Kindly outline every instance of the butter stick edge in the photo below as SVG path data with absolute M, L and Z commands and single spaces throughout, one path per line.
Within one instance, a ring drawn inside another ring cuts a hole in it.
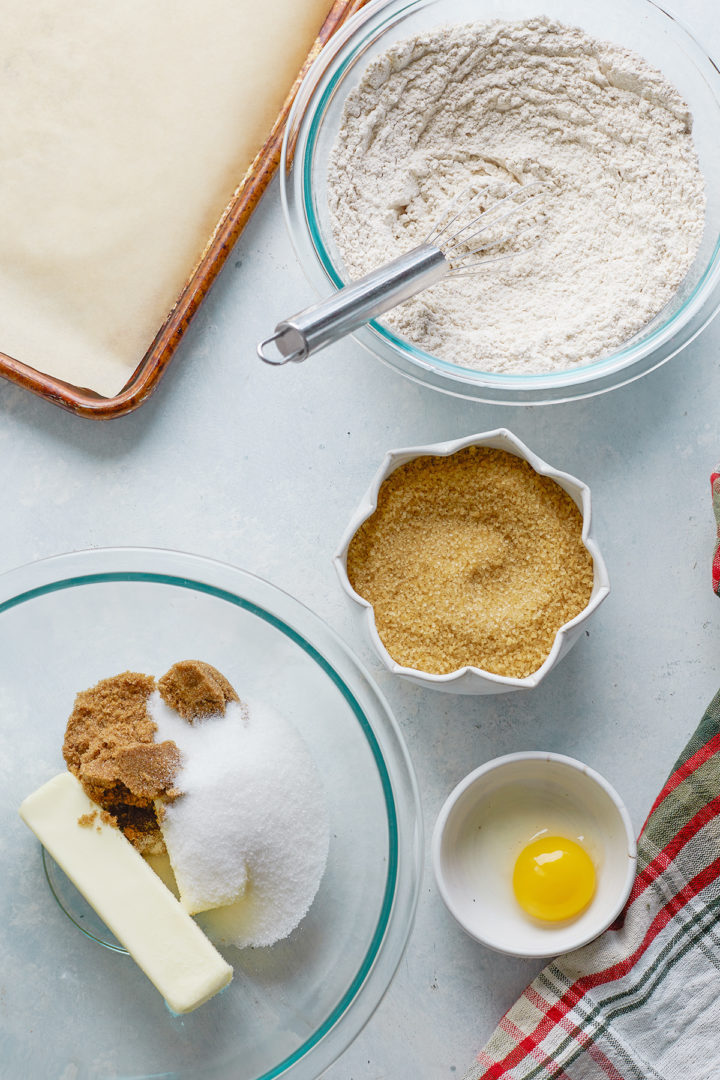
M 120 830 L 101 821 L 98 807 L 87 796 L 74 776 L 66 771 L 53 778 L 25 799 L 19 809 L 20 816 L 153 983 L 175 1013 L 185 1013 L 197 1008 L 230 982 L 234 971 Z M 94 811 L 98 814 L 90 826 L 80 826 L 77 819 Z

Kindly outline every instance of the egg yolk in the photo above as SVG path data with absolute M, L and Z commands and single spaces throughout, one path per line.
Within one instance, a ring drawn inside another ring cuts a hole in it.
M 578 915 L 587 907 L 594 893 L 596 880 L 594 866 L 586 851 L 576 842 L 557 836 L 542 836 L 526 846 L 517 859 L 513 874 L 513 888 L 517 901 L 526 913 L 539 920 L 554 922 L 570 919 Z

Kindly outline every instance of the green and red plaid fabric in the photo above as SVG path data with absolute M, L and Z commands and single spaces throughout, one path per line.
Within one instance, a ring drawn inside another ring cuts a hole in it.
M 638 842 L 638 874 L 627 905 L 618 921 L 593 943 L 548 965 L 504 1016 L 464 1080 L 720 1080 L 720 691 L 715 697 L 656 800 Z M 713 503 L 720 530 L 720 466 L 712 478 Z M 720 591 L 720 532 L 713 563 L 713 589 Z
M 720 595 L 720 466 L 719 464 L 711 475 L 711 482 L 712 500 L 717 526 L 717 539 L 713 558 L 712 569 L 712 581 L 713 589 L 716 594 Z
M 621 918 L 595 942 L 548 965 L 504 1016 L 465 1080 L 718 1080 L 720 1076 L 720 722 L 720 696 L 718 692 L 657 799 L 642 832 L 638 847 L 638 875 Z

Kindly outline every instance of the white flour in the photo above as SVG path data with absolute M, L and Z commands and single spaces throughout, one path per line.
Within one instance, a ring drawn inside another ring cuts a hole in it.
M 415 344 L 448 361 L 481 370 L 518 373 L 548 372 L 590 362 L 631 338 L 659 312 L 677 290 L 697 253 L 704 226 L 704 186 L 691 134 L 691 116 L 675 88 L 639 56 L 620 47 L 592 39 L 579 30 L 538 18 L 526 21 L 449 27 L 400 43 L 371 64 L 348 100 L 328 175 L 330 211 L 336 240 L 350 277 L 357 277 L 423 241 L 447 204 L 473 180 L 484 177 L 524 183 L 538 178 L 550 182 L 538 243 L 470 277 L 445 281 L 385 316 L 385 321 Z

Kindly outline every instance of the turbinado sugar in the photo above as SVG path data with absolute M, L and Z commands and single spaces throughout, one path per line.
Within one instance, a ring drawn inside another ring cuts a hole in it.
M 148 700 L 148 710 L 157 727 L 157 739 L 174 741 L 180 751 L 183 763 L 175 779 L 184 796 L 163 807 L 160 825 L 184 906 L 190 913 L 207 912 L 202 921 L 214 939 L 241 947 L 270 945 L 288 935 L 306 914 L 317 891 L 327 861 L 329 829 L 321 779 L 304 742 L 293 726 L 264 703 L 228 701 L 224 714 L 197 719 L 189 725 L 155 693 Z
M 471 446 L 447 457 L 421 456 L 399 467 L 381 484 L 376 511 L 359 527 L 348 549 L 347 573 L 354 590 L 372 605 L 378 633 L 390 656 L 401 666 L 440 675 L 471 666 L 507 677 L 523 678 L 537 670 L 548 656 L 558 630 L 587 606 L 593 587 L 593 560 L 582 540 L 582 515 L 571 498 L 553 479 L 537 474 L 527 462 L 501 449 Z

